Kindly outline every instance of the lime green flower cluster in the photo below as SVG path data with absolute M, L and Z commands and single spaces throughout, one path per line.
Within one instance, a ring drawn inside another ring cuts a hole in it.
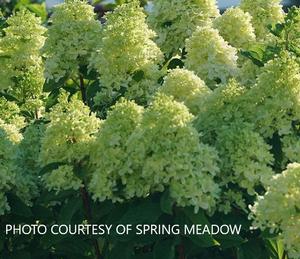
M 79 67 L 82 65 L 88 65 L 90 57 L 95 45 L 101 34 L 101 24 L 95 19 L 95 15 L 93 11 L 93 7 L 84 0 L 68 0 L 62 4 L 55 6 L 51 20 L 52 24 L 49 28 L 47 35 L 47 39 L 43 48 L 43 52 L 46 58 L 45 67 L 45 77 L 48 79 L 53 79 L 57 81 L 66 76 L 71 77 L 78 74 Z
M 282 139 L 282 149 L 286 159 L 291 162 L 296 162 L 300 163 L 300 140 L 299 133 L 293 132 L 291 134 L 285 135 Z
M 94 114 L 90 114 L 90 109 L 84 105 L 82 101 L 73 96 L 69 102 L 67 93 L 63 92 L 59 98 L 59 103 L 53 107 L 47 117 L 50 121 L 46 128 L 44 136 L 41 141 L 41 147 L 40 158 L 41 166 L 45 166 L 52 163 L 63 163 L 67 165 L 62 165 L 56 170 L 45 175 L 44 180 L 49 189 L 53 189 L 57 191 L 71 187 L 76 189 L 80 186 L 81 180 L 72 173 L 74 167 L 80 165 L 83 160 L 88 156 L 90 151 L 89 147 L 94 138 L 93 134 L 97 132 L 99 127 L 100 121 L 96 118 Z M 73 176 L 67 179 L 69 175 Z
M 244 121 L 255 125 L 254 130 L 260 133 L 263 137 L 268 138 L 272 137 L 277 131 L 280 135 L 287 135 L 292 133 L 293 127 L 292 122 L 300 119 L 300 104 L 299 100 L 300 92 L 300 87 L 299 83 L 300 78 L 299 65 L 295 58 L 285 53 L 283 53 L 280 57 L 276 58 L 265 65 L 262 69 L 258 77 L 256 85 L 248 90 L 232 82 L 225 88 L 221 86 L 221 90 L 217 89 L 212 96 L 208 99 L 208 103 L 204 105 L 207 112 L 198 116 L 198 127 L 206 132 L 209 132 L 209 127 L 216 128 L 222 124 L 222 121 Z M 222 103 L 226 103 L 226 108 L 222 109 Z M 232 101 L 227 99 L 233 97 Z
M 198 26 L 202 26 L 210 23 L 213 18 L 219 16 L 219 11 L 215 0 L 172 0 L 168 1 L 162 0 L 157 0 L 153 2 L 153 9 L 149 14 L 149 23 L 154 30 L 158 33 L 157 43 L 165 54 L 172 55 L 185 47 L 185 40 L 190 37 L 197 27 Z
M 39 160 L 39 156 L 41 145 L 41 138 L 43 135 L 45 128 L 43 124 L 35 123 L 27 126 L 24 131 L 22 139 L 18 144 L 15 149 L 14 159 L 16 178 L 15 184 L 16 188 L 16 194 L 30 205 L 33 198 L 38 196 L 41 186 L 40 178 L 39 173 L 41 169 Z
M 244 11 L 238 7 L 234 8 L 230 8 L 225 11 L 225 13 L 215 19 L 213 23 L 215 28 L 219 30 L 220 35 L 229 43 L 236 48 L 240 48 L 247 49 L 256 39 L 254 29 L 251 22 L 252 18 L 250 14 Z
M 249 112 L 255 111 L 255 104 L 251 107 L 248 97 L 250 90 L 243 87 L 234 80 L 230 80 L 228 84 L 220 87 L 207 97 L 203 104 L 203 108 L 199 114 L 195 123 L 196 127 L 202 136 L 203 141 L 216 147 L 220 158 L 220 168 L 223 173 L 218 179 L 223 191 L 221 204 L 219 209 L 225 212 L 229 212 L 233 203 L 246 211 L 247 204 L 243 195 L 245 189 L 249 195 L 254 196 L 256 186 L 265 186 L 269 179 L 273 174 L 271 167 L 273 163 L 273 158 L 270 152 L 270 146 L 266 144 L 264 138 L 257 132 L 255 125 L 246 120 Z M 237 186 L 229 191 L 227 186 Z
M 44 82 L 43 71 L 43 63 L 39 51 L 42 46 L 43 46 L 45 38 L 42 36 L 46 30 L 41 24 L 41 20 L 33 14 L 25 10 L 21 10 L 14 15 L 7 19 L 8 27 L 4 29 L 5 33 L 4 37 L 0 39 L 0 89 L 9 89 L 14 96 L 21 101 L 26 102 L 28 98 L 38 99 L 42 93 L 42 87 Z
M 12 159 L 14 151 L 15 146 L 14 143 L 9 140 L 6 131 L 2 128 L 3 123 L 4 122 L 0 121 L 0 174 L 0 215 L 4 215 L 3 214 L 10 209 L 5 193 L 11 190 L 12 189 L 15 182 L 15 176 L 13 160 Z
M 107 120 L 100 131 L 98 141 L 105 141 L 95 144 L 100 148 L 93 160 L 102 165 L 100 170 L 95 173 L 91 182 L 91 188 L 95 198 L 102 200 L 108 198 L 121 201 L 135 197 L 145 197 L 154 192 L 162 192 L 166 187 L 170 189 L 171 196 L 179 206 L 194 206 L 196 211 L 201 208 L 211 212 L 215 209 L 219 191 L 218 185 L 214 181 L 214 176 L 219 172 L 217 164 L 218 158 L 214 149 L 199 142 L 199 136 L 196 130 L 192 127 L 191 122 L 193 117 L 184 105 L 175 101 L 170 97 L 160 94 L 154 98 L 150 106 L 142 113 L 142 109 L 131 102 L 122 102 L 116 105 Z M 103 152 L 110 156 L 109 161 Z M 109 188 L 103 188 L 105 184 Z
M 225 83 L 229 80 L 228 79 L 236 75 L 237 71 L 237 53 L 236 49 L 231 46 L 222 38 L 217 30 L 208 26 L 204 27 L 198 27 L 191 37 L 186 42 L 186 46 L 187 56 L 185 64 L 187 69 L 194 71 L 201 79 L 203 79 L 210 88 L 215 88 L 218 82 Z
M 300 96 L 300 67 L 295 58 L 285 53 L 281 54 L 283 55 L 267 63 L 258 77 L 257 85 L 250 90 L 248 98 L 249 102 L 248 109 L 253 111 L 248 118 L 256 125 L 256 129 L 265 137 L 272 137 L 273 134 L 278 131 L 279 135 L 284 135 L 292 133 L 292 121 L 296 121 L 300 119 L 300 104 L 299 100 Z M 251 104 L 251 100 L 257 100 Z
M 20 129 L 24 127 L 25 125 L 24 117 L 20 115 L 20 109 L 18 105 L 16 103 L 9 101 L 3 97 L 0 97 L 0 119 L 2 119 L 5 123 L 14 125 L 18 128 Z
M 268 228 L 272 232 L 277 231 L 281 232 L 281 238 L 282 238 L 290 257 L 296 259 L 300 257 L 300 236 L 299 232 L 300 226 L 300 207 L 299 203 L 300 197 L 300 164 L 296 163 L 289 164 L 286 171 L 273 177 L 265 195 L 264 196 L 260 196 L 258 200 L 251 209 L 253 214 L 254 221 L 254 225 L 262 229 Z
M 139 1 L 133 1 L 129 3 L 121 5 L 112 12 L 106 15 L 107 20 L 102 32 L 102 36 L 97 47 L 97 52 L 91 57 L 91 67 L 95 67 L 100 74 L 100 79 L 101 83 L 104 87 L 103 92 L 101 96 L 113 97 L 118 96 L 120 91 L 125 92 L 125 96 L 129 99 L 134 99 L 142 103 L 145 103 L 158 86 L 157 80 L 161 77 L 157 64 L 161 62 L 162 57 L 162 53 L 155 43 L 151 39 L 156 35 L 153 31 L 149 29 L 145 21 L 145 15 L 142 8 L 139 5 Z M 103 101 L 104 98 L 97 98 L 99 99 Z
M 281 0 L 242 0 L 240 5 L 241 9 L 246 12 L 250 13 L 253 18 L 252 22 L 255 29 L 256 34 L 259 39 L 266 39 L 269 34 L 268 25 L 273 25 L 277 23 L 282 22 L 284 17 L 284 14 L 281 3 L 280 5 Z
M 128 138 L 140 123 L 142 118 L 143 108 L 132 101 L 128 101 L 122 98 L 108 113 L 108 117 L 103 123 L 94 143 L 91 149 L 93 150 L 90 158 L 91 168 L 93 172 L 91 181 L 89 186 L 94 198 L 101 200 L 110 199 L 114 201 L 121 201 L 122 199 L 118 192 L 119 192 L 118 180 L 122 179 L 122 183 L 126 181 L 124 175 L 125 171 L 124 167 L 128 157 L 126 150 Z
M 168 75 L 164 78 L 164 82 L 159 91 L 167 95 L 173 96 L 175 100 L 179 102 L 183 102 L 189 109 L 191 113 L 196 114 L 203 108 L 203 101 L 212 91 L 206 86 L 205 82 L 198 77 L 194 72 L 183 69 L 175 69 L 169 71 Z
M 239 66 L 239 70 L 237 78 L 241 84 L 245 86 L 250 87 L 254 86 L 256 83 L 257 78 L 261 71 L 261 67 L 258 66 L 254 64 L 251 60 L 244 58 L 240 55 L 239 58 L 238 62 Z
M 42 123 L 34 123 L 30 124 L 25 128 L 22 141 L 18 145 L 16 155 L 17 156 L 16 160 L 18 165 L 23 172 L 29 175 L 36 177 L 41 169 L 40 166 L 39 155 L 41 148 L 41 140 L 44 135 L 45 129 L 46 126 Z
M 194 123 L 199 132 L 201 132 L 203 140 L 208 143 L 214 144 L 216 139 L 216 131 L 224 125 L 228 125 L 234 123 L 240 122 L 243 123 L 244 119 L 245 110 L 247 109 L 248 101 L 245 97 L 248 91 L 247 89 L 242 86 L 235 80 L 230 80 L 227 84 L 220 87 L 214 90 L 204 101 L 201 111 L 197 114 L 197 118 Z
M 240 185 L 239 187 L 246 189 L 249 195 L 256 195 L 255 188 L 261 185 L 265 186 L 274 173 L 273 172 L 271 166 L 273 163 L 273 157 L 270 152 L 271 146 L 267 145 L 264 140 L 263 137 L 253 130 L 253 125 L 240 123 L 236 124 L 221 127 L 217 132 L 216 147 L 221 158 L 221 168 L 223 173 L 227 173 L 222 177 L 223 183 L 221 184 L 228 184 L 229 182 Z

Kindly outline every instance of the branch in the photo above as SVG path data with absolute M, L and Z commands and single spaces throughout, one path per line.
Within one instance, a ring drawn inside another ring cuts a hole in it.
M 84 186 L 79 190 L 81 191 L 81 195 L 85 210 L 86 216 L 87 219 L 90 224 L 92 221 L 92 214 L 89 197 L 87 190 L 85 186 Z M 97 239 L 93 239 L 93 244 L 96 255 L 96 259 L 103 259 L 102 255 L 101 254 Z

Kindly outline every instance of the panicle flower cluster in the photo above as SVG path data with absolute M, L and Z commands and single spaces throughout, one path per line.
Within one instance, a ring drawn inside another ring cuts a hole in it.
M 0 215 L 2 215 L 7 211 L 10 209 L 9 205 L 7 201 L 6 192 L 10 191 L 12 189 L 15 182 L 15 177 L 14 166 L 12 158 L 14 152 L 15 146 L 13 142 L 8 138 L 8 135 L 6 131 L 3 127 L 4 123 L 0 119 Z
M 251 22 L 252 18 L 249 13 L 244 11 L 238 7 L 234 8 L 230 8 L 226 10 L 223 14 L 215 19 L 213 23 L 214 27 L 219 30 L 220 35 L 229 43 L 236 48 L 240 48 L 247 49 L 256 39 L 254 29 Z
M 214 181 L 214 177 L 218 172 L 217 155 L 214 149 L 199 142 L 199 136 L 196 130 L 191 125 L 192 116 L 184 105 L 175 101 L 170 97 L 159 93 L 141 117 L 141 109 L 129 102 L 118 104 L 116 108 L 119 112 L 115 114 L 114 109 L 111 114 L 112 118 L 108 117 L 108 122 L 113 123 L 109 127 L 111 134 L 105 133 L 106 139 L 105 143 L 109 143 L 110 147 L 108 151 L 111 156 L 110 161 L 105 162 L 106 169 L 98 172 L 92 181 L 92 189 L 96 198 L 104 200 L 108 193 L 102 193 L 102 184 L 108 184 L 116 191 L 114 200 L 129 199 L 135 197 L 145 197 L 154 192 L 160 192 L 169 187 L 171 196 L 179 206 L 194 206 L 196 211 L 200 208 L 212 212 L 215 208 L 219 190 L 218 186 Z M 120 135 L 123 131 L 127 138 L 121 141 Z M 126 120 L 130 122 L 127 126 L 118 123 Z M 99 182 L 102 174 L 105 178 L 104 183 Z M 106 157 L 100 158 L 104 154 L 98 153 L 99 159 L 106 159 Z M 121 119 L 115 120 L 116 116 L 125 116 Z M 119 111 L 122 107 L 123 112 Z
M 97 100 L 103 101 L 107 97 L 108 99 L 119 95 L 122 91 L 128 99 L 133 99 L 141 103 L 145 103 L 158 86 L 157 82 L 161 75 L 157 64 L 161 62 L 162 58 L 162 53 L 156 44 L 151 39 L 156 35 L 153 31 L 149 29 L 145 21 L 145 15 L 142 8 L 139 5 L 139 1 L 133 1 L 129 3 L 120 5 L 113 12 L 106 15 L 107 20 L 102 32 L 102 37 L 97 45 L 97 50 L 93 55 L 90 61 L 90 66 L 96 68 L 100 74 L 100 81 L 104 88 L 100 96 Z
M 282 150 L 285 156 L 285 160 L 286 159 L 291 162 L 296 162 L 300 163 L 300 139 L 299 132 L 295 132 L 295 129 L 293 132 L 289 134 L 284 136 L 281 141 L 282 143 Z
M 76 189 L 80 186 L 81 180 L 72 173 L 74 167 L 78 166 L 90 154 L 90 145 L 94 139 L 94 134 L 99 130 L 100 120 L 96 118 L 94 114 L 90 114 L 90 109 L 84 105 L 82 101 L 73 96 L 69 102 L 68 99 L 68 94 L 63 91 L 59 98 L 59 103 L 53 107 L 51 111 L 47 116 L 50 122 L 46 127 L 45 133 L 41 141 L 41 147 L 40 158 L 41 166 L 46 166 L 53 163 L 63 163 L 60 167 L 52 172 L 48 173 L 44 176 L 44 180 L 49 189 L 53 189 L 57 191 L 64 190 L 70 187 Z M 66 176 L 71 176 L 68 180 Z
M 219 179 L 220 185 L 223 187 L 222 202 L 219 209 L 225 212 L 230 212 L 232 204 L 235 204 L 246 211 L 246 207 L 245 197 L 240 195 L 246 190 L 248 194 L 254 196 L 256 187 L 265 185 L 270 177 L 273 173 L 271 166 L 273 162 L 273 158 L 270 152 L 270 146 L 266 144 L 262 136 L 256 132 L 255 126 L 245 121 L 249 104 L 248 93 L 252 90 L 248 90 L 232 79 L 228 84 L 220 87 L 213 92 L 203 103 L 204 107 L 198 115 L 195 125 L 201 134 L 204 141 L 216 147 L 220 158 L 220 168 L 223 173 Z M 228 191 L 229 186 L 233 185 L 237 187 Z
M 41 139 L 43 138 L 46 126 L 43 122 L 34 122 L 36 123 L 30 124 L 26 127 L 24 131 L 22 141 L 18 145 L 17 152 L 16 150 L 17 163 L 19 167 L 23 172 L 36 178 L 41 168 L 39 159 L 39 155 L 41 150 Z
M 159 91 L 167 95 L 173 96 L 175 100 L 179 102 L 183 102 L 189 109 L 191 113 L 196 114 L 202 109 L 203 101 L 212 91 L 206 86 L 205 82 L 198 77 L 194 72 L 183 69 L 175 69 L 169 71 L 168 75 L 164 78 L 164 82 Z
M 212 18 L 219 16 L 219 11 L 215 0 L 171 0 L 167 1 L 163 0 L 155 0 L 153 3 L 153 8 L 149 14 L 149 23 L 154 30 L 158 33 L 158 39 L 156 41 L 161 48 L 163 52 L 169 56 L 177 52 L 185 47 L 185 40 L 190 37 L 197 27 L 198 26 L 202 26 L 211 23 Z
M 44 82 L 43 71 L 43 63 L 39 51 L 42 46 L 43 46 L 45 38 L 43 35 L 46 30 L 41 24 L 41 20 L 33 14 L 25 10 L 21 10 L 14 15 L 7 19 L 8 27 L 4 29 L 5 33 L 4 37 L 0 39 L 0 75 L 1 89 L 9 89 L 14 96 L 21 101 L 26 102 L 28 98 L 39 98 L 42 93 L 42 87 Z
M 47 39 L 43 48 L 43 52 L 46 58 L 45 67 L 45 76 L 48 80 L 53 79 L 56 81 L 66 76 L 70 77 L 75 74 L 78 74 L 79 67 L 88 65 L 91 54 L 94 49 L 96 43 L 101 36 L 101 24 L 95 19 L 95 15 L 92 6 L 88 4 L 86 0 L 68 0 L 62 4 L 55 6 L 51 20 L 52 24 L 49 28 L 47 35 Z
M 179 206 L 194 206 L 196 211 L 200 208 L 204 209 L 210 212 L 214 210 L 218 196 L 218 186 L 214 181 L 214 177 L 218 172 L 217 159 L 217 155 L 214 149 L 199 142 L 199 136 L 196 130 L 191 125 L 193 117 L 184 105 L 173 100 L 173 98 L 160 94 L 155 97 L 153 102 L 145 112 L 140 125 L 133 133 L 128 142 L 128 152 L 129 156 L 128 165 L 130 169 L 128 172 L 129 176 L 126 183 L 129 197 L 140 196 L 146 196 L 153 191 L 160 191 L 169 186 L 171 196 L 176 201 Z
M 27 125 L 24 131 L 22 140 L 18 144 L 15 151 L 14 158 L 14 163 L 16 166 L 15 170 L 16 174 L 16 194 L 24 200 L 30 205 L 33 198 L 38 196 L 40 189 L 41 185 L 39 173 L 41 169 L 39 158 L 38 160 L 41 147 L 41 139 L 43 135 L 45 128 L 44 124 L 38 122 Z
M 239 64 L 239 70 L 237 78 L 241 84 L 247 86 L 247 87 L 251 87 L 255 85 L 257 78 L 261 71 L 261 67 L 260 67 L 256 65 L 250 60 L 245 58 L 240 55 L 239 58 L 238 62 Z
M 258 39 L 265 39 L 269 33 L 268 25 L 273 25 L 283 21 L 284 15 L 283 8 L 282 10 L 281 0 L 242 0 L 240 5 L 241 9 L 246 12 L 250 13 L 253 18 L 252 21 Z
M 300 68 L 296 59 L 287 53 L 283 53 L 280 57 L 276 58 L 265 65 L 258 77 L 257 81 L 257 85 L 253 87 L 249 93 L 248 99 L 249 99 L 248 109 L 253 111 L 249 115 L 249 119 L 255 124 L 258 131 L 265 137 L 271 137 L 276 131 L 281 135 L 290 134 L 292 130 L 292 121 L 296 121 L 300 119 Z M 256 100 L 256 101 L 251 104 L 250 100 Z
M 20 109 L 18 105 L 14 102 L 9 101 L 4 97 L 0 97 L 0 119 L 4 121 L 4 122 L 8 124 L 12 124 L 16 126 L 16 127 L 20 129 L 24 127 L 25 125 L 24 117 L 20 115 Z
M 139 124 L 142 118 L 143 108 L 132 101 L 128 101 L 125 99 L 121 99 L 108 113 L 108 117 L 103 123 L 94 143 L 92 147 L 93 152 L 91 154 L 90 160 L 91 168 L 93 172 L 91 181 L 89 186 L 94 198 L 101 200 L 110 199 L 114 201 L 118 201 L 122 200 L 122 195 L 118 193 L 119 189 L 118 182 L 124 173 L 124 168 L 128 155 L 126 151 L 126 145 L 129 137 Z
M 253 130 L 253 125 L 242 123 L 234 124 L 221 127 L 217 133 L 216 147 L 221 158 L 221 168 L 223 173 L 227 173 L 223 177 L 223 185 L 231 182 L 239 185 L 239 187 L 246 189 L 249 195 L 255 195 L 255 188 L 259 186 L 265 186 L 270 178 L 272 177 L 273 173 L 271 166 L 273 163 L 273 157 L 270 152 L 271 146 L 267 145 L 264 140 L 263 137 Z
M 265 195 L 260 197 L 251 209 L 253 214 L 254 222 L 254 226 L 264 229 L 268 228 L 272 232 L 277 231 L 281 231 L 281 238 L 282 238 L 290 257 L 296 259 L 300 257 L 300 236 L 299 232 L 300 222 L 300 206 L 299 202 L 300 198 L 300 164 L 296 163 L 288 164 L 287 170 L 280 174 L 273 176 Z
M 222 38 L 217 30 L 208 26 L 203 27 L 198 27 L 191 37 L 187 40 L 186 45 L 187 56 L 185 64 L 187 69 L 194 71 L 201 79 L 203 79 L 210 88 L 215 88 L 218 82 L 225 83 L 229 80 L 228 79 L 236 75 L 237 71 L 237 53 L 236 49 L 231 46 Z
M 247 89 L 242 86 L 235 80 L 231 80 L 225 85 L 221 86 L 213 91 L 204 101 L 203 106 L 201 110 L 197 115 L 197 119 L 195 120 L 194 124 L 197 129 L 202 134 L 202 138 L 206 143 L 214 144 L 216 137 L 216 131 L 224 125 L 228 125 L 237 122 L 244 122 L 244 117 L 245 111 L 247 108 L 248 101 L 245 97 L 248 91 Z

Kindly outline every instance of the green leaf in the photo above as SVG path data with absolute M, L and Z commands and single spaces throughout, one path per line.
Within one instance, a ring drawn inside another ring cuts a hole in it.
M 162 196 L 160 200 L 160 206 L 162 211 L 167 214 L 172 215 L 173 211 L 173 209 L 174 201 L 170 195 L 170 193 L 169 189 L 165 191 Z
M 32 212 L 34 215 L 35 219 L 40 221 L 44 223 L 44 222 L 52 219 L 53 218 L 53 214 L 51 210 L 50 209 L 40 205 L 37 205 L 32 208 Z
M 174 58 L 170 60 L 167 67 L 169 69 L 183 68 L 184 66 L 184 62 L 182 60 L 177 58 Z
M 230 235 L 219 235 L 215 236 L 215 238 L 219 243 L 223 250 L 224 249 L 230 248 L 232 247 L 236 247 L 246 242 L 241 236 L 237 235 L 233 235 L 229 234 Z
M 87 100 L 89 101 L 90 106 L 93 106 L 94 105 L 94 101 L 93 100 L 97 93 L 101 91 L 101 85 L 99 81 L 97 80 L 96 80 L 87 87 L 87 91 L 86 92 L 87 96 Z
M 97 71 L 93 69 L 91 70 L 88 69 L 87 66 L 80 66 L 79 71 L 82 75 L 85 78 L 83 79 L 93 80 L 97 80 L 97 79 L 99 75 Z
M 83 258 L 83 256 L 87 253 L 92 251 L 93 247 L 82 239 L 81 237 L 76 236 L 72 236 L 55 245 L 55 249 L 58 254 L 62 254 L 68 256 L 67 258 L 69 258 L 71 256 L 76 256 L 72 258 Z
M 273 258 L 280 259 L 284 259 L 284 255 L 285 251 L 284 249 L 284 245 L 282 241 L 283 240 L 277 239 L 279 238 L 275 238 L 273 239 L 269 239 L 265 240 L 266 245 L 268 249 L 271 253 L 273 257 Z
M 1 252 L 4 247 L 5 241 L 5 235 L 3 231 L 1 231 L 0 234 L 0 250 Z
M 285 25 L 281 23 L 276 24 L 274 27 L 271 25 L 269 25 L 268 28 L 272 34 L 276 36 L 277 37 L 281 37 L 281 35 L 284 29 L 285 29 Z
M 50 92 L 56 89 L 58 89 L 65 85 L 66 78 L 65 77 L 60 79 L 57 82 L 53 79 L 52 79 L 45 81 L 43 88 L 43 91 L 46 92 Z
M 32 217 L 33 215 L 31 211 L 30 207 L 29 207 L 19 198 L 15 195 L 10 193 L 7 196 L 8 201 L 11 208 L 11 214 L 17 215 L 20 216 L 27 218 Z
M 182 210 L 184 214 L 187 218 L 192 224 L 193 225 L 212 226 L 205 215 L 204 211 L 200 210 L 198 213 L 194 213 L 194 211 L 192 207 L 187 207 Z M 187 236 L 194 244 L 200 247 L 211 247 L 219 245 L 219 242 L 212 237 L 212 236 L 208 234 L 203 234 L 205 235 L 191 235 Z M 186 224 L 190 226 L 191 224 L 188 224 L 188 221 Z
M 133 255 L 133 251 L 132 244 L 128 244 L 119 242 L 117 243 L 116 243 L 112 250 L 109 252 L 108 259 L 115 259 L 119 258 L 126 259 L 131 259 Z
M 39 175 L 41 176 L 54 170 L 58 169 L 61 166 L 66 164 L 62 162 L 53 162 L 55 163 L 51 163 L 45 166 L 40 170 Z
M 174 259 L 175 257 L 175 246 L 173 240 L 161 240 L 155 244 L 153 252 L 153 259 Z
M 151 223 L 155 223 L 162 214 L 160 207 L 160 204 L 149 199 L 145 200 L 140 201 L 142 202 L 135 203 L 130 206 L 124 216 L 120 219 L 119 223 L 122 224 L 140 224 Z
M 199 210 L 198 213 L 196 213 L 194 212 L 194 208 L 191 207 L 187 207 L 183 209 L 184 214 L 185 214 L 190 221 L 194 224 L 208 225 L 209 226 L 211 225 L 206 216 L 203 210 Z
M 30 259 L 32 258 L 30 253 L 28 251 L 22 250 L 20 251 L 14 251 L 10 258 L 13 259 Z
M 67 224 L 71 223 L 71 221 L 74 215 L 82 206 L 82 200 L 78 197 L 73 197 L 65 203 L 61 209 L 61 210 L 58 217 L 58 223 L 61 224 Z
M 134 72 L 132 77 L 134 81 L 135 80 L 136 82 L 140 82 L 143 78 L 144 80 L 145 74 L 143 70 L 139 70 Z
M 257 52 L 253 51 L 241 51 L 240 54 L 249 59 L 256 65 L 263 68 L 264 64 L 262 61 L 263 58 L 259 56 Z
M 47 13 L 46 6 L 45 2 L 40 4 L 34 3 L 27 5 L 26 6 L 29 10 L 38 16 L 42 18 L 41 19 L 43 22 L 46 21 L 47 17 Z
M 237 258 L 240 259 L 254 259 L 252 258 L 261 259 L 265 259 L 269 256 L 267 256 L 267 252 L 264 247 L 262 240 L 256 239 L 252 239 L 238 247 L 237 252 Z

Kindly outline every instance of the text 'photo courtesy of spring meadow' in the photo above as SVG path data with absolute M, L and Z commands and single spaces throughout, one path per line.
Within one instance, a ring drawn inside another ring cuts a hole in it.
M 37 0 L 0 0 L 0 259 L 300 259 L 300 0 Z

